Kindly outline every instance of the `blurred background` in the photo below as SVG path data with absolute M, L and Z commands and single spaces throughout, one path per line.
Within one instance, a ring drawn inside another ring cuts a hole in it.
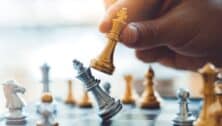
M 73 79 L 74 85 L 73 89 L 77 98 L 80 96 L 81 89 L 82 84 L 75 79 L 75 73 L 72 66 L 72 60 L 76 58 L 81 61 L 86 65 L 88 65 L 91 59 L 98 55 L 106 43 L 104 34 L 100 33 L 97 26 L 105 11 L 104 9 L 102 0 L 0 0 L 0 76 L 0 81 L 3 82 L 9 79 L 15 79 L 28 90 L 26 91 L 25 98 L 28 103 L 32 102 L 36 102 L 39 98 L 42 91 L 41 76 L 40 66 L 44 63 L 48 63 L 51 67 L 50 74 L 50 81 L 51 79 L 50 89 L 54 96 L 64 99 L 67 94 L 67 80 Z M 109 76 L 93 70 L 93 74 L 104 82 L 109 81 L 112 85 L 111 94 L 116 97 L 121 97 L 125 84 L 123 77 L 126 74 L 132 74 L 134 77 L 134 83 L 135 91 L 138 95 L 142 92 L 143 86 L 142 82 L 149 65 L 137 60 L 134 55 L 134 51 L 118 43 L 115 54 L 114 59 L 116 70 L 113 76 Z M 201 79 L 199 75 L 185 71 L 180 71 L 165 67 L 158 64 L 151 64 L 153 66 L 156 76 L 156 88 L 161 96 L 174 96 L 176 89 L 183 87 L 191 90 L 192 97 L 200 97 L 199 93 L 201 89 Z M 3 91 L 0 91 L 0 112 L 4 111 L 5 102 L 3 94 Z

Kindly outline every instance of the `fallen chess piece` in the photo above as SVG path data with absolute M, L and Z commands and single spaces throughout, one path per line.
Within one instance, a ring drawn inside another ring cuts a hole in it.
M 179 89 L 177 93 L 177 95 L 179 106 L 179 113 L 178 111 L 177 115 L 173 120 L 173 125 L 176 126 L 193 126 L 193 121 L 194 123 L 195 117 L 191 114 L 193 113 L 189 112 L 188 104 L 189 96 L 190 95 L 189 92 L 183 89 Z
M 9 110 L 9 112 L 7 116 L 6 117 L 6 124 L 9 125 L 14 125 L 12 126 L 21 125 L 25 125 L 26 123 L 26 117 L 23 112 L 23 108 L 25 105 L 24 101 L 17 95 L 17 93 L 21 93 L 24 94 L 25 92 L 25 88 L 21 87 L 17 82 L 13 80 L 10 80 L 3 83 L 3 89 L 6 100 L 6 106 Z
M 42 97 L 41 98 L 42 104 L 40 105 L 39 112 L 40 116 L 41 116 L 39 121 L 37 121 L 36 126 L 59 126 L 58 122 L 55 121 L 54 112 L 53 112 L 54 107 L 52 103 L 53 102 L 53 98 L 51 94 L 49 93 L 43 93 Z
M 74 69 L 76 69 L 78 73 L 77 78 L 83 82 L 85 84 L 87 91 L 91 91 L 94 96 L 99 107 L 99 116 L 104 120 L 108 120 L 112 118 L 114 116 L 122 109 L 122 105 L 118 99 L 117 102 L 114 98 L 110 97 L 107 93 L 103 91 L 99 85 L 100 81 L 101 80 L 96 79 L 92 76 L 90 68 L 85 68 L 82 63 L 76 60 L 74 60 L 73 63 Z

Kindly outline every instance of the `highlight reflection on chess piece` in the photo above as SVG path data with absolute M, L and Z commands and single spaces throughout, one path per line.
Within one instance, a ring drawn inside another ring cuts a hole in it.
M 113 18 L 113 23 L 112 28 L 109 34 L 107 35 L 108 39 L 107 45 L 106 45 L 104 49 L 99 56 L 95 59 L 91 60 L 91 67 L 100 71 L 108 74 L 112 74 L 115 68 L 115 66 L 113 64 L 113 58 L 114 52 L 116 45 L 119 40 L 119 36 L 122 29 L 125 26 L 127 18 L 127 10 L 126 8 L 122 8 L 117 14 L 117 16 L 114 20 Z
M 146 75 L 145 74 L 145 79 L 144 83 L 145 87 L 144 91 L 142 95 L 141 104 L 140 102 L 140 107 L 144 109 L 158 109 L 160 108 L 160 104 L 155 95 L 153 87 L 154 85 L 153 81 L 154 77 L 154 72 L 152 68 L 150 67 Z
M 39 108 L 40 120 L 37 121 L 36 126 L 59 126 L 59 123 L 55 121 L 54 110 L 54 105 L 52 104 L 53 102 L 53 97 L 51 93 L 43 93 L 42 97 L 41 98 L 42 103 L 41 104 Z
M 83 93 L 83 95 L 81 99 L 78 103 L 78 106 L 81 108 L 92 108 L 92 104 L 88 95 L 88 93 L 84 88 Z
M 135 104 L 135 101 L 133 96 L 132 85 L 133 78 L 132 75 L 127 75 L 125 76 L 124 77 L 125 81 L 125 85 L 126 85 L 124 94 L 122 99 L 122 103 L 125 104 Z
M 222 126 L 222 81 L 220 77 L 220 81 L 219 79 L 215 84 L 215 90 L 216 100 L 214 104 L 212 104 L 209 110 L 209 114 L 211 119 L 211 123 L 208 125 L 213 126 Z
M 91 72 L 91 69 L 89 68 L 84 67 L 82 63 L 77 60 L 74 60 L 73 63 L 74 68 L 77 72 L 77 78 L 82 81 L 85 86 L 87 90 L 87 91 L 91 91 L 92 95 L 94 96 L 97 103 L 99 107 L 99 116 L 104 120 L 108 120 L 112 118 L 114 116 L 122 109 L 122 105 L 120 102 L 120 100 L 116 100 L 108 95 L 107 93 L 103 91 L 101 87 L 99 86 L 100 80 L 94 78 L 94 77 Z
M 20 93 L 24 94 L 25 92 L 25 88 L 21 87 L 17 82 L 13 80 L 10 80 L 3 83 L 3 89 L 6 100 L 6 106 L 9 110 L 9 112 L 7 116 L 6 117 L 6 124 L 9 125 L 14 125 L 12 126 L 21 125 L 25 125 L 26 123 L 26 117 L 23 112 L 23 108 L 25 105 L 25 104 L 22 98 L 18 96 L 17 92 L 18 93 Z
M 199 72 L 202 76 L 203 80 L 203 104 L 202 109 L 198 118 L 194 123 L 195 126 L 209 126 L 211 121 L 210 122 L 209 110 L 210 106 L 215 102 L 215 98 L 214 87 L 214 83 L 216 79 L 218 72 L 218 71 L 214 66 L 213 64 L 207 63 L 203 68 L 199 70 Z
M 75 100 L 73 95 L 72 84 L 72 80 L 68 80 L 68 93 L 67 97 L 65 101 L 65 103 L 71 105 L 75 105 Z
M 183 89 L 179 89 L 177 92 L 177 96 L 179 105 L 179 111 L 176 116 L 173 120 L 173 125 L 176 126 L 193 126 L 193 121 L 194 123 L 195 117 L 191 114 L 193 113 L 189 112 L 188 104 L 189 102 L 189 96 L 190 96 L 189 92 Z

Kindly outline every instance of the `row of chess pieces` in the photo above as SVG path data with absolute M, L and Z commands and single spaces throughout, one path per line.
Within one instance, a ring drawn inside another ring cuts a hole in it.
M 145 85 L 143 93 L 140 100 L 137 102 L 134 96 L 133 89 L 133 76 L 129 74 L 124 76 L 125 84 L 125 88 L 123 92 L 122 98 L 120 99 L 122 103 L 126 105 L 130 105 L 134 106 L 137 105 L 142 109 L 160 109 L 160 103 L 158 99 L 155 95 L 154 84 L 154 72 L 152 68 L 150 67 L 145 75 L 144 81 L 144 85 Z M 66 104 L 74 106 L 75 105 L 81 108 L 89 108 L 93 107 L 93 106 L 87 92 L 86 93 L 85 89 L 82 97 L 79 101 L 75 99 L 74 95 L 73 94 L 73 87 L 72 80 L 68 80 L 68 89 L 67 96 L 65 100 L 65 102 Z M 105 82 L 102 86 L 103 90 L 108 94 L 110 94 L 111 85 L 109 82 Z

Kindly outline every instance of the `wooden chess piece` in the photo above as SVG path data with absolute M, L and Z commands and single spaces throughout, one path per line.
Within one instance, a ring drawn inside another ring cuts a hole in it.
M 124 85 L 126 85 L 124 94 L 122 99 L 122 103 L 125 104 L 135 104 L 135 101 L 133 97 L 132 87 L 132 83 L 133 79 L 132 75 L 128 75 L 124 76 L 124 77 L 126 84 Z
M 209 63 L 207 63 L 203 68 L 199 70 L 199 74 L 200 73 L 202 77 L 204 82 L 203 85 L 203 104 L 202 109 L 198 118 L 194 123 L 195 126 L 210 126 L 211 123 L 209 113 L 209 109 L 211 105 L 215 102 L 215 98 L 214 87 L 214 83 L 216 79 L 218 72 L 218 71 L 213 64 Z
M 145 89 L 142 95 L 141 104 L 140 102 L 140 107 L 144 109 L 159 109 L 160 107 L 160 103 L 157 99 L 155 95 L 153 87 L 154 85 L 153 81 L 154 77 L 154 72 L 152 68 L 150 67 L 146 75 L 145 76 L 145 82 L 144 80 Z
M 215 83 L 215 92 L 216 100 L 214 104 L 212 104 L 209 110 L 209 113 L 211 120 L 210 126 L 222 126 L 222 81 L 221 79 L 219 80 Z
M 88 92 L 84 90 L 83 93 L 83 95 L 81 99 L 78 104 L 79 107 L 82 108 L 92 108 L 92 104 L 88 95 Z
M 115 66 L 113 64 L 113 58 L 114 52 L 117 42 L 118 40 L 119 42 L 119 36 L 122 29 L 125 26 L 127 18 L 127 10 L 126 8 L 122 8 L 117 14 L 117 18 L 113 19 L 112 21 L 113 23 L 112 28 L 110 32 L 107 36 L 108 37 L 107 44 L 104 49 L 99 56 L 95 59 L 91 60 L 91 64 L 90 65 L 91 67 L 107 74 L 112 74 L 115 68 Z
M 72 91 L 73 93 L 72 86 L 72 80 L 68 80 L 68 93 L 67 97 L 65 101 L 65 103 L 71 105 L 75 105 L 75 101 Z

